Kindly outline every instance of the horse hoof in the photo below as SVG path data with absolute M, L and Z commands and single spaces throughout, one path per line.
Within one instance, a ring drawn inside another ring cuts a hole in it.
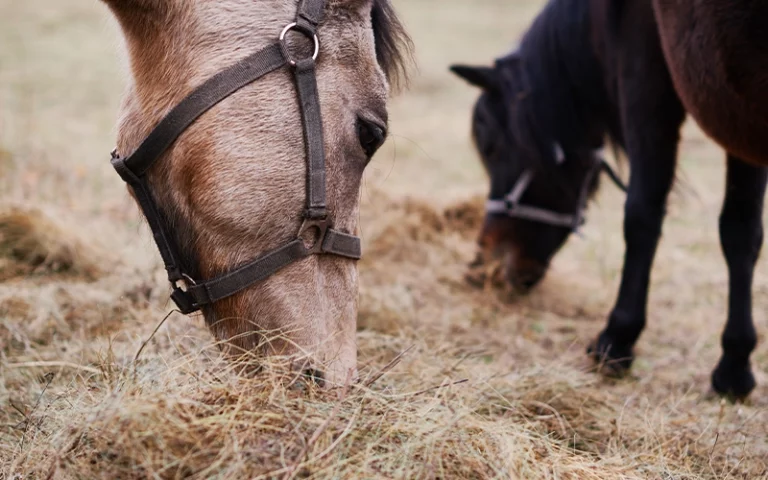
M 712 375 L 712 387 L 717 394 L 733 402 L 743 402 L 750 394 L 756 385 L 756 382 L 749 365 L 735 365 L 722 358 Z
M 598 367 L 598 371 L 602 374 L 609 377 L 623 377 L 628 373 L 634 360 L 634 354 L 631 347 L 621 347 L 610 340 L 604 332 L 587 347 L 587 353 L 593 360 Z

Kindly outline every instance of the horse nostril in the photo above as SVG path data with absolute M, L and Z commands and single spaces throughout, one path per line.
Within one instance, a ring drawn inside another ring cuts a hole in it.
M 511 279 L 511 283 L 520 291 L 526 293 L 533 289 L 541 281 L 545 274 L 545 270 L 537 271 L 527 272 L 519 272 Z
M 362 118 L 358 118 L 357 125 L 357 129 L 359 142 L 369 160 L 381 146 L 383 144 L 386 137 L 386 128 L 378 124 Z
M 324 373 L 317 369 L 309 368 L 303 372 L 305 377 L 310 381 L 314 382 L 318 386 L 322 388 L 325 384 Z

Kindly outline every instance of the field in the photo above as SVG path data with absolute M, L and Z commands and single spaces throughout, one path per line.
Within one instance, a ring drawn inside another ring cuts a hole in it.
M 717 221 L 723 189 L 723 154 L 690 122 L 686 123 L 679 173 L 653 275 L 648 327 L 640 341 L 633 373 L 623 380 L 604 380 L 592 372 L 583 349 L 602 327 L 617 290 L 623 254 L 621 194 L 607 182 L 589 210 L 583 238 L 573 237 L 557 258 L 545 282 L 525 299 L 470 287 L 463 278 L 472 259 L 486 181 L 469 141 L 469 112 L 477 93 L 446 71 L 452 62 L 486 63 L 511 48 L 543 3 L 539 0 L 431 0 L 399 0 L 395 2 L 415 42 L 417 65 L 410 88 L 392 100 L 391 138 L 369 168 L 362 196 L 362 229 L 365 257 L 360 263 L 359 362 L 363 384 L 335 393 L 286 387 L 279 369 L 254 377 L 237 376 L 222 359 L 201 318 L 171 314 L 160 260 L 135 207 L 107 161 L 126 70 L 117 28 L 101 3 L 91 0 L 0 0 L 0 478 L 498 478 L 617 479 L 768 478 L 768 317 L 768 259 L 760 262 L 755 283 L 755 317 L 762 340 L 753 358 L 759 385 L 747 404 L 731 405 L 709 395 L 709 374 L 720 355 L 719 336 L 725 320 L 727 276 L 717 237 Z

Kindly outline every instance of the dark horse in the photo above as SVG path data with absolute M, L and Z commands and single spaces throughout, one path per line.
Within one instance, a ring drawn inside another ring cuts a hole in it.
M 763 239 L 762 215 L 767 176 L 768 149 L 762 149 L 759 140 L 768 141 L 765 116 L 759 116 L 759 103 L 768 101 L 767 81 L 768 37 L 755 26 L 768 20 L 768 6 L 751 16 L 736 12 L 734 22 L 716 18 L 733 10 L 699 5 L 678 11 L 665 1 L 633 0 L 551 0 L 525 35 L 518 50 L 498 60 L 493 67 L 452 66 L 452 71 L 483 90 L 473 115 L 473 136 L 491 182 L 488 210 L 479 241 L 484 258 L 503 259 L 507 281 L 526 290 L 542 279 L 551 259 L 580 222 L 588 197 L 596 190 L 602 161 L 597 153 L 605 139 L 626 152 L 632 169 L 623 222 L 626 250 L 620 290 L 607 324 L 589 350 L 591 356 L 614 372 L 626 371 L 633 361 L 633 348 L 645 325 L 649 277 L 665 213 L 666 200 L 673 181 L 681 126 L 688 110 L 714 138 L 728 149 L 725 199 L 720 218 L 720 239 L 730 274 L 728 319 L 722 338 L 723 355 L 711 378 L 715 391 L 738 398 L 746 397 L 756 386 L 748 358 L 758 342 L 752 318 L 752 277 Z M 754 5 L 759 2 L 729 2 Z M 718 51 L 718 41 L 727 42 Z

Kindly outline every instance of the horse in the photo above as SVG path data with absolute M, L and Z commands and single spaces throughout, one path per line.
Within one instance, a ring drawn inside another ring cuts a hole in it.
M 387 104 L 390 88 L 405 75 L 411 42 L 389 0 L 273 0 L 256 2 L 243 0 L 103 0 L 118 21 L 127 49 L 130 73 L 118 120 L 117 145 L 111 163 L 126 182 L 152 232 L 173 288 L 171 297 L 183 314 L 200 311 L 210 331 L 227 355 L 276 355 L 293 358 L 294 367 L 328 387 L 357 380 L 356 328 L 360 242 L 356 235 L 362 173 L 387 134 Z
M 749 359 L 757 341 L 752 315 L 752 287 L 754 267 L 763 241 L 762 213 L 768 173 L 752 130 L 726 138 L 723 125 L 736 117 L 706 108 L 723 100 L 700 86 L 714 80 L 710 74 L 687 69 L 688 62 L 713 58 L 712 49 L 692 58 L 692 49 L 702 46 L 683 33 L 687 25 L 667 18 L 677 12 L 672 2 L 633 0 L 550 0 L 524 35 L 519 48 L 497 60 L 493 66 L 453 65 L 450 70 L 483 91 L 473 108 L 472 137 L 491 182 L 486 216 L 479 238 L 480 264 L 499 259 L 504 263 L 504 280 L 525 291 L 536 285 L 544 275 L 553 256 L 581 223 L 588 201 L 599 186 L 599 172 L 606 170 L 600 152 L 607 144 L 627 155 L 631 173 L 624 209 L 625 256 L 620 287 L 606 326 L 586 350 L 606 374 L 626 374 L 634 359 L 633 348 L 645 326 L 649 279 L 675 171 L 680 129 L 688 111 L 711 126 L 709 132 L 722 135 L 727 153 L 726 193 L 719 220 L 721 245 L 729 270 L 729 309 L 722 340 L 722 355 L 710 379 L 716 393 L 738 399 L 746 398 L 756 386 Z M 763 77 L 747 75 L 758 67 L 750 65 L 737 76 L 745 87 L 742 103 L 733 103 L 737 109 L 753 96 L 759 101 L 764 92 L 751 89 Z M 716 15 L 714 10 L 695 11 L 698 16 Z M 697 27 L 708 28 L 715 24 L 702 21 Z M 707 115 L 721 115 L 715 121 Z
M 664 55 L 676 90 L 687 111 L 707 134 L 728 152 L 741 159 L 758 165 L 768 165 L 768 149 L 764 146 L 768 128 L 768 39 L 763 27 L 768 16 L 768 3 L 750 0 L 729 0 L 725 1 L 707 0 L 696 2 L 673 2 L 666 0 L 654 0 L 653 5 Z M 616 8 L 624 8 L 620 1 Z

